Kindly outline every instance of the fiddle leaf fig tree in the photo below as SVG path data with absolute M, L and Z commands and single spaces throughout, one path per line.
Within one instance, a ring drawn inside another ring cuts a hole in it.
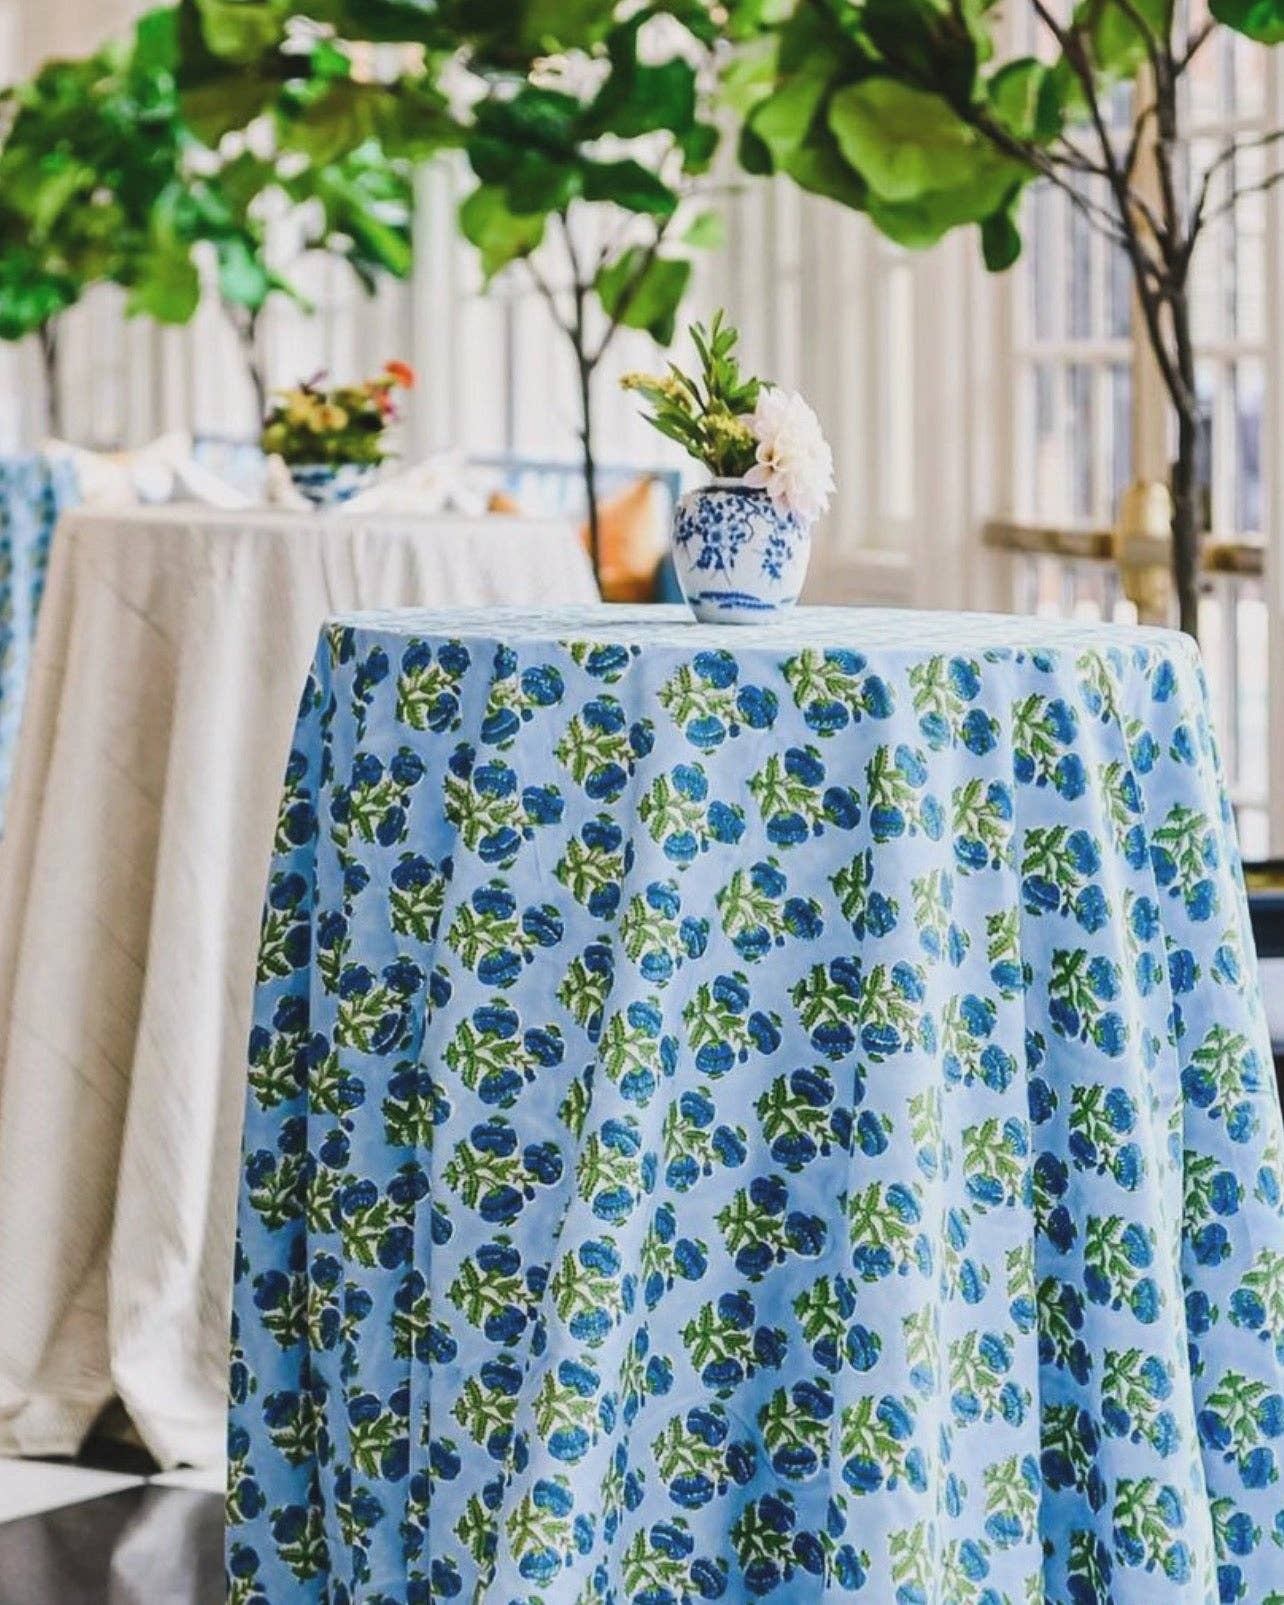
M 239 229 L 263 238 L 268 218 L 291 223 L 276 232 L 293 240 L 290 262 L 276 272 L 264 271 L 267 253 L 235 263 L 236 275 L 220 272 L 222 300 L 240 339 L 262 414 L 266 390 L 258 358 L 258 327 L 269 298 L 280 290 L 301 301 L 288 276 L 291 264 L 318 250 L 346 262 L 368 294 L 376 291 L 382 275 L 407 278 L 412 266 L 413 165 L 460 140 L 459 130 L 430 74 L 424 51 L 401 53 L 390 74 L 375 77 L 359 70 L 359 46 L 394 41 L 425 12 L 392 0 L 367 0 L 350 8 L 327 3 L 307 9 L 266 0 L 181 0 L 177 12 L 182 117 L 197 136 L 227 155 L 217 174 L 217 185 Z
M 1176 446 L 1171 469 L 1174 579 L 1182 628 L 1195 634 L 1198 614 L 1197 447 L 1199 420 L 1189 284 L 1197 245 L 1212 225 L 1232 212 L 1243 196 L 1270 188 L 1284 177 L 1273 165 L 1247 179 L 1239 155 L 1248 148 L 1276 150 L 1281 134 L 1227 135 L 1201 165 L 1192 161 L 1186 122 L 1187 81 L 1193 65 L 1229 29 L 1266 45 L 1284 42 L 1284 0 L 1211 0 L 1209 20 L 1188 28 L 1176 0 L 1085 0 L 1068 10 L 1045 0 L 1018 0 L 1001 8 L 994 0 L 799 0 L 779 32 L 770 63 L 751 88 L 751 105 L 741 137 L 741 159 L 751 172 L 784 172 L 805 188 L 863 212 L 884 235 L 909 248 L 929 247 L 956 227 L 976 225 L 987 267 L 1007 270 L 1021 254 L 1021 204 L 1033 183 L 1051 184 L 1128 261 L 1144 331 L 1176 418 Z M 1004 23 L 1026 13 L 1040 44 L 1037 55 L 1004 55 Z M 1132 84 L 1131 115 L 1121 124 L 1114 115 L 1117 86 Z
M 621 329 L 645 330 L 662 343 L 672 340 L 679 307 L 692 279 L 694 253 L 718 237 L 712 216 L 693 210 L 693 192 L 715 157 L 723 66 L 736 48 L 762 32 L 765 15 L 782 0 L 643 0 L 642 4 L 600 0 L 377 0 L 184 0 L 188 105 L 195 117 L 205 105 L 244 120 L 270 109 L 288 146 L 298 149 L 343 118 L 373 130 L 389 150 L 417 141 L 417 157 L 452 143 L 462 144 L 477 184 L 461 206 L 460 229 L 477 250 L 488 281 L 506 269 L 529 274 L 574 354 L 591 541 L 596 555 L 599 525 L 594 417 L 594 377 Z M 290 62 L 311 49 L 349 58 L 363 42 L 414 46 L 423 71 L 405 70 L 395 85 L 331 84 L 301 113 L 291 108 Z M 239 76 L 235 113 L 212 87 L 229 75 Z M 440 89 L 448 80 L 454 89 L 449 104 Z
M 82 60 L 50 62 L 31 81 L 3 93 L 5 132 L 0 151 L 0 338 L 16 340 L 35 335 L 44 361 L 50 427 L 59 428 L 57 393 L 57 320 L 96 281 L 124 282 L 148 250 L 150 217 L 173 172 L 176 139 L 171 116 L 148 64 L 138 62 L 129 44 L 117 42 Z
M 597 30 L 593 49 L 548 60 L 516 87 L 494 83 L 476 106 L 464 145 L 478 185 L 462 204 L 462 232 L 477 247 L 488 279 L 514 263 L 529 275 L 570 347 L 574 362 L 591 550 L 598 558 L 599 530 L 594 404 L 594 377 L 621 329 L 643 330 L 664 346 L 673 340 L 679 307 L 693 277 L 692 253 L 715 235 L 688 205 L 696 181 L 706 172 L 719 144 L 703 76 L 711 67 L 717 33 L 702 8 L 692 8 L 678 24 L 671 15 L 659 30 L 654 7 Z M 660 47 L 644 54 L 648 28 Z
M 174 74 L 177 58 L 176 13 L 160 8 L 141 17 L 131 38 L 109 43 L 84 60 L 50 62 L 29 82 L 5 93 L 9 119 L 0 152 L 0 339 L 38 338 L 44 361 L 49 428 L 60 433 L 57 372 L 58 318 L 96 283 L 115 283 L 126 292 L 126 311 L 167 323 L 185 323 L 201 300 L 201 277 L 195 255 L 198 245 L 209 245 L 224 295 L 243 298 L 285 286 L 265 263 L 262 229 L 224 193 L 211 152 L 202 151 L 181 120 Z

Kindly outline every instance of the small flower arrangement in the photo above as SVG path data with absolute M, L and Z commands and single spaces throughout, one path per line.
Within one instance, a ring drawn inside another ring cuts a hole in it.
M 298 386 L 278 392 L 264 426 L 260 444 L 266 454 L 279 456 L 289 465 L 315 464 L 377 466 L 388 457 L 386 431 L 399 420 L 395 392 L 413 388 L 416 374 L 407 362 L 388 361 L 377 376 L 358 384 L 323 389 L 324 372 Z
M 695 379 L 671 363 L 665 376 L 631 373 L 622 380 L 624 387 L 641 395 L 652 407 L 647 419 L 659 432 L 678 442 L 718 480 L 736 480 L 767 493 L 776 511 L 809 526 L 827 509 L 834 488 L 833 457 L 815 413 L 799 394 L 785 392 L 756 377 L 743 377 L 735 351 L 740 335 L 719 310 L 708 328 L 698 324 L 689 331 L 702 367 Z

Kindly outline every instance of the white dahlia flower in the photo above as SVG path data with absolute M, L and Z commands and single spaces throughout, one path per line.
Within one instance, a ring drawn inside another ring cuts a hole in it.
M 811 524 L 827 509 L 834 487 L 833 458 L 815 412 L 799 394 L 764 387 L 749 423 L 758 442 L 755 465 L 746 476 L 746 483 L 766 490 L 778 511 L 793 514 L 801 523 Z

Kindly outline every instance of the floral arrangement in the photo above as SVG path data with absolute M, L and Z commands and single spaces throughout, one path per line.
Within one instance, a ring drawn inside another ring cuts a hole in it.
M 827 509 L 834 488 L 833 457 L 815 413 L 799 393 L 786 393 L 761 379 L 742 376 L 736 350 L 740 335 L 719 310 L 708 328 L 696 323 L 689 331 L 701 364 L 699 376 L 691 377 L 672 363 L 662 377 L 631 372 L 622 379 L 624 387 L 641 395 L 652 407 L 647 420 L 663 434 L 681 444 L 694 459 L 704 465 L 716 479 L 737 480 L 766 492 L 777 510 L 809 526 Z
M 260 443 L 265 453 L 279 456 L 288 464 L 339 464 L 379 465 L 389 454 L 386 444 L 387 430 L 399 420 L 396 392 L 414 387 L 415 373 L 407 362 L 388 361 L 377 376 L 358 384 L 323 389 L 324 372 L 298 386 L 278 392 L 265 423 Z

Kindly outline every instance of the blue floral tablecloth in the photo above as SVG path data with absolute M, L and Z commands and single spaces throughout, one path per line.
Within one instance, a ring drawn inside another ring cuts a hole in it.
M 695 627 L 675 609 L 358 615 L 326 628 L 302 702 L 265 910 L 249 1077 L 231 1378 L 228 1568 L 231 1601 L 566 1605 L 857 1598 L 897 1605 L 1072 1605 L 1284 1600 L 1284 1241 L 1280 1120 L 1231 824 L 1197 652 L 1177 635 L 1004 619 L 812 609 L 747 631 Z
M 52 535 L 61 512 L 78 500 L 74 473 L 69 463 L 55 463 L 35 455 L 20 457 L 0 457 L 0 824 L 3 820 L 4 805 L 23 702 L 37 614 L 42 596 Z

